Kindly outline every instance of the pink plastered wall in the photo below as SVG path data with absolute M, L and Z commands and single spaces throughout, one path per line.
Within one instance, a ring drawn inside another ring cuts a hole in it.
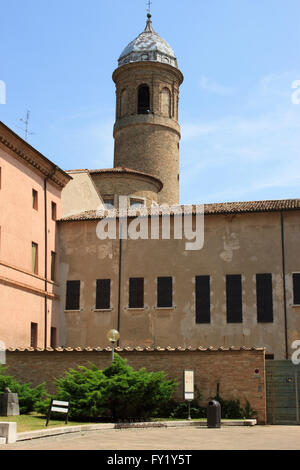
M 31 323 L 37 323 L 37 346 L 45 347 L 45 322 L 47 326 L 47 345 L 50 345 L 50 335 L 51 327 L 58 328 L 58 295 L 57 272 L 55 282 L 51 282 L 51 252 L 56 252 L 56 266 L 58 266 L 58 253 L 57 224 L 52 218 L 52 202 L 56 203 L 56 215 L 58 219 L 61 214 L 61 191 L 51 181 L 47 181 L 47 277 L 45 272 L 45 206 L 44 175 L 0 145 L 1 188 L 0 193 L 0 341 L 4 342 L 7 347 L 29 347 L 31 338 Z M 32 271 L 32 242 L 38 244 L 38 270 L 36 274 Z M 36 211 L 33 207 L 32 190 L 37 190 L 38 198 L 38 206 Z M 48 302 L 45 307 L 45 296 Z

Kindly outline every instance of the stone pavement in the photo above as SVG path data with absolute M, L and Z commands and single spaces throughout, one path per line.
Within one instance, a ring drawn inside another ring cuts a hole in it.
M 93 431 L 88 431 L 52 437 L 35 439 L 28 441 L 20 441 L 15 444 L 1 446 L 1 450 L 300 450 L 300 426 L 270 426 L 232 427 L 228 426 L 220 429 L 211 429 L 200 427 L 170 428 L 126 429 L 120 430 L 112 429 Z

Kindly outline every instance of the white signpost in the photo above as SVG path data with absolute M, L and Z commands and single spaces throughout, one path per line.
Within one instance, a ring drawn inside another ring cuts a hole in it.
M 6 364 L 6 350 L 5 343 L 2 341 L 0 341 L 0 364 Z
M 194 400 L 194 371 L 192 370 L 184 370 L 184 382 L 183 380 L 184 388 L 184 401 L 188 401 L 189 407 L 188 419 L 190 420 L 191 419 L 190 412 L 190 402 Z

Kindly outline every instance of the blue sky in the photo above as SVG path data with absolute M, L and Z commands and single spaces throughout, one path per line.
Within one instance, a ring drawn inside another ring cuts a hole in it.
M 181 88 L 179 117 L 182 130 L 180 161 L 181 169 L 180 189 L 181 203 L 195 203 L 294 198 L 300 197 L 300 106 L 292 103 L 292 83 L 300 78 L 300 39 L 299 30 L 300 0 L 184 0 L 152 0 L 153 28 L 173 47 L 185 79 Z M 105 168 L 113 166 L 113 141 L 112 132 L 115 115 L 115 91 L 111 76 L 117 65 L 117 60 L 124 47 L 144 29 L 146 17 L 146 0 L 136 0 L 105 2 L 101 0 L 12 0 L 2 3 L 0 38 L 1 55 L 0 78 L 6 85 L 6 105 L 0 104 L 0 119 L 23 137 L 21 118 L 25 118 L 27 109 L 31 111 L 29 143 L 64 169 L 85 168 Z

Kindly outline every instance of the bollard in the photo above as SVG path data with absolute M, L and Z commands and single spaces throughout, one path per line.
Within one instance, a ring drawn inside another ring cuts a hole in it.
M 0 422 L 0 438 L 5 438 L 6 442 L 6 444 L 14 443 L 16 442 L 17 432 L 17 423 L 15 422 Z
M 7 393 L 0 394 L 0 416 L 8 417 L 9 416 L 18 416 L 20 413 L 19 409 L 19 405 L 18 394 L 16 393 L 7 392 Z

